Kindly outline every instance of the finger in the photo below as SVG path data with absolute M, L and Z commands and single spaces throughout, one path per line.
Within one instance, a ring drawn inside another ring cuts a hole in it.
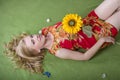
M 111 38 L 111 41 L 114 45 L 115 43 L 115 39 Z
M 114 41 L 116 40 L 112 37 L 107 37 L 111 40 Z
M 115 39 L 113 38 L 111 38 L 113 44 L 115 44 Z
M 112 41 L 113 44 L 115 44 L 115 41 Z

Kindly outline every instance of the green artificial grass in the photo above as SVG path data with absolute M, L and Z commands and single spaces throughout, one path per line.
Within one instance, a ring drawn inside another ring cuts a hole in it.
M 100 4 L 103 0 L 61 0 L 12 0 L 0 0 L 0 80 L 120 80 L 120 68 L 119 70 L 120 62 L 120 53 L 119 48 L 120 50 L 120 45 L 115 44 L 105 49 L 98 52 L 96 56 L 89 61 L 81 61 L 63 60 L 58 58 L 48 53 L 45 58 L 44 64 L 44 68 L 46 72 L 47 71 L 51 73 L 51 77 L 48 78 L 48 77 L 41 74 L 37 74 L 31 73 L 22 69 L 14 69 L 15 64 L 12 63 L 8 57 L 6 57 L 4 53 L 3 54 L 4 49 L 3 47 L 4 43 L 9 42 L 12 37 L 13 36 L 17 35 L 23 32 L 27 32 L 31 34 L 36 33 L 43 27 L 49 26 L 61 21 L 64 16 L 69 13 L 76 13 L 84 17 L 92 10 Z M 116 38 L 117 41 L 120 42 L 120 36 L 119 34 Z M 51 21 L 48 24 L 46 21 L 47 18 L 50 18 Z M 102 74 L 106 74 L 105 78 L 102 78 Z

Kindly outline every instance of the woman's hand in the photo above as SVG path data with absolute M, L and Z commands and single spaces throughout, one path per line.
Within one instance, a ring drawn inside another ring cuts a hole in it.
M 115 39 L 113 37 L 107 36 L 108 37 L 104 37 L 100 38 L 105 42 L 112 43 L 114 44 L 115 43 Z

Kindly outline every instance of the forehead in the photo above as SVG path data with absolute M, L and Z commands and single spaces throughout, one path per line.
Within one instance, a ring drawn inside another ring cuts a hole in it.
M 26 37 L 22 39 L 26 42 L 31 40 L 30 36 L 26 36 Z
M 26 46 L 30 47 L 31 45 L 31 40 L 30 36 L 28 36 L 23 39 L 26 45 Z

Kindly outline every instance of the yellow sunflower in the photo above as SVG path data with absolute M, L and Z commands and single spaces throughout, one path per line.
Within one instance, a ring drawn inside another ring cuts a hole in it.
M 83 21 L 81 20 L 82 18 L 76 14 L 70 14 L 66 15 L 63 19 L 62 23 L 62 27 L 67 33 L 74 34 L 81 30 L 82 24 L 83 26 Z

